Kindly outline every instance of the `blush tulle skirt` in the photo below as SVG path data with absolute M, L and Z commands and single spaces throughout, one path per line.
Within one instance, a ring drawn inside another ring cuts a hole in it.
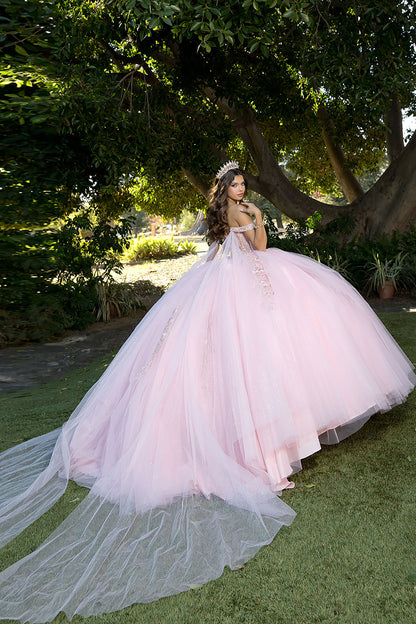
M 38 549 L 0 573 L 0 618 L 47 623 L 63 610 L 69 619 L 76 614 L 87 616 L 118 610 L 133 603 L 151 601 L 195 587 L 220 576 L 225 566 L 237 569 L 294 520 L 295 513 L 275 494 L 290 485 L 286 478 L 301 468 L 301 459 L 319 450 L 322 443 L 335 443 L 357 430 L 371 415 L 403 402 L 416 383 L 410 361 L 356 290 L 337 273 L 307 257 L 274 249 L 259 253 L 251 248 L 242 231 L 232 230 L 222 246 L 212 245 L 207 255 L 182 277 L 146 315 L 97 383 L 90 390 L 62 428 L 9 449 L 0 455 L 0 545 L 6 544 L 54 504 L 72 479 L 90 490 L 80 504 Z

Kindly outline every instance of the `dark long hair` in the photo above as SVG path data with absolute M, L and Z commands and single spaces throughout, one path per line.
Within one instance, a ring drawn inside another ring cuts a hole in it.
M 218 179 L 216 179 L 214 184 L 209 193 L 208 198 L 209 205 L 206 217 L 207 233 L 206 233 L 209 243 L 216 241 L 222 240 L 229 234 L 229 227 L 227 218 L 228 200 L 228 189 L 236 176 L 240 174 L 244 178 L 246 190 L 247 190 L 247 180 L 244 171 L 238 168 L 230 170 Z

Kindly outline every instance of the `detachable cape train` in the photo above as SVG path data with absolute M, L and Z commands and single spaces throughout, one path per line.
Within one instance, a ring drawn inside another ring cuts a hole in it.
M 33 622 L 51 621 L 60 611 L 87 616 L 117 610 L 136 602 L 147 602 L 197 586 L 221 575 L 224 567 L 237 568 L 273 539 L 281 526 L 290 524 L 296 514 L 274 493 L 287 486 L 286 477 L 301 468 L 300 459 L 320 449 L 320 444 L 336 442 L 358 429 L 371 415 L 404 401 L 416 382 L 411 363 L 357 291 L 337 273 L 307 257 L 272 249 L 262 252 L 254 250 L 243 234 L 249 227 L 233 228 L 221 247 L 214 243 L 207 254 L 163 296 L 144 318 L 107 369 L 61 429 L 16 446 L 0 455 L 0 544 L 4 545 L 52 506 L 65 491 L 69 478 L 90 489 L 88 495 L 45 542 L 43 546 L 0 573 L 0 617 Z

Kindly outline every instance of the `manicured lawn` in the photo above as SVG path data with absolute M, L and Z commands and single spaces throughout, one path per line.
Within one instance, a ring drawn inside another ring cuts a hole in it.
M 221 578 L 200 588 L 147 605 L 135 605 L 120 612 L 86 619 L 75 617 L 73 623 L 104 624 L 229 624 L 233 623 L 278 624 L 344 623 L 353 624 L 414 624 L 416 611 L 416 455 L 416 391 L 406 403 L 385 414 L 376 416 L 359 432 L 339 445 L 325 448 L 319 453 L 304 461 L 304 470 L 295 476 L 296 489 L 284 492 L 283 498 L 298 514 L 292 526 L 281 531 L 271 545 L 263 549 L 240 571 L 226 570 Z M 0 397 L 0 450 L 61 425 L 104 368 L 108 359 L 99 361 L 59 381 Z M 62 499 L 41 519 L 0 552 L 1 570 L 37 546 L 77 503 L 84 491 L 72 484 Z M 382 319 L 411 359 L 416 363 L 416 313 L 385 314 Z M 54 620 L 55 624 L 68 621 L 61 615 Z

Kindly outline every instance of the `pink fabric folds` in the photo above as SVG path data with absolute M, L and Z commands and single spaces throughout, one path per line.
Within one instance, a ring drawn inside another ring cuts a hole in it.
M 271 249 L 264 252 L 254 251 L 241 230 L 232 230 L 221 246 L 213 245 L 207 255 L 179 280 L 146 315 L 97 383 L 89 391 L 63 428 L 0 454 L 0 537 L 5 544 L 54 504 L 71 478 L 89 489 L 88 495 L 41 547 L 0 574 L 0 617 L 33 622 L 50 621 L 58 613 L 90 615 L 117 610 L 135 602 L 145 602 L 192 588 L 219 576 L 225 566 L 238 567 L 273 539 L 280 527 L 291 524 L 295 513 L 273 493 L 286 486 L 286 478 L 301 467 L 301 459 L 319 449 L 322 442 L 336 442 L 359 428 L 372 414 L 403 402 L 416 383 L 411 363 L 357 291 L 334 271 L 304 256 Z

